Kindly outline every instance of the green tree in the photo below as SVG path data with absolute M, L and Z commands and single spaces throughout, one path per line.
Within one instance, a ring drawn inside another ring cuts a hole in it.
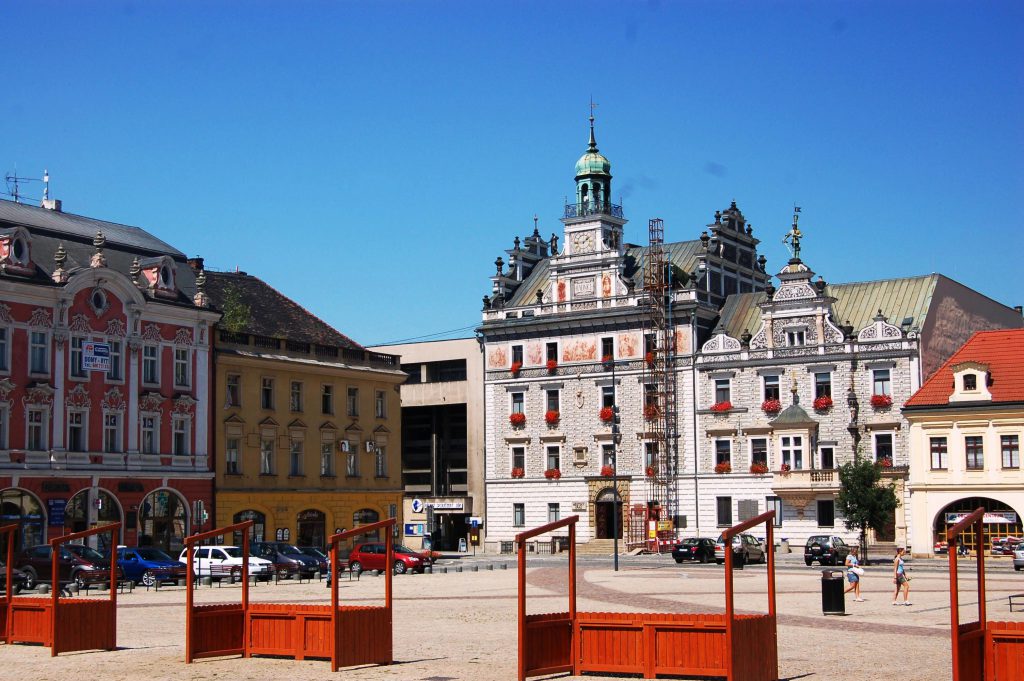
M 240 291 L 234 286 L 228 286 L 225 291 L 222 307 L 222 318 L 220 322 L 220 327 L 235 334 L 246 330 L 251 320 L 251 307 L 243 301 Z
M 900 504 L 894 484 L 880 484 L 881 476 L 881 467 L 871 460 L 862 460 L 855 462 L 848 462 L 839 469 L 840 489 L 837 498 L 837 506 L 844 516 L 846 528 L 859 530 L 861 543 L 861 559 L 867 564 L 867 550 L 866 535 L 869 528 L 877 532 L 882 530 L 886 523 L 892 520 L 894 511 Z

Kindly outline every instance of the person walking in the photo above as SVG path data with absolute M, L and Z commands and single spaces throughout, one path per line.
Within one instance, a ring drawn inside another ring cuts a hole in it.
M 902 605 L 907 606 L 913 605 L 909 600 L 910 577 L 906 573 L 904 558 L 905 551 L 905 547 L 899 547 L 896 552 L 893 562 L 894 567 L 893 578 L 895 586 L 892 605 L 899 605 L 897 598 L 902 588 L 903 596 L 903 601 Z
M 860 581 L 865 571 L 859 565 L 858 550 L 855 546 L 848 555 L 845 562 L 847 570 L 847 579 L 850 585 L 843 593 L 848 593 L 853 590 L 855 597 L 854 602 L 862 602 L 865 600 L 861 595 L 861 585 Z

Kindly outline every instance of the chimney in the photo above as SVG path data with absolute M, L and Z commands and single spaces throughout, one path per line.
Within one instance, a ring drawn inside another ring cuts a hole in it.
M 57 212 L 62 212 L 62 201 L 55 199 L 50 199 L 49 190 L 50 177 L 47 170 L 44 170 L 44 174 L 43 178 L 44 188 L 41 206 L 45 209 Z
M 194 272 L 199 272 L 204 270 L 204 258 L 197 256 L 187 260 L 188 264 Z
M 1013 308 L 1018 314 L 1024 314 L 1024 306 L 1018 305 Z
M 41 207 L 55 212 L 62 212 L 62 201 L 55 199 L 44 198 L 41 203 Z

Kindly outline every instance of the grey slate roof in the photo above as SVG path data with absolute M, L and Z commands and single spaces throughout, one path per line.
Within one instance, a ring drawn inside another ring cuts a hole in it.
M 785 409 L 774 419 L 770 421 L 770 425 L 777 430 L 780 429 L 791 428 L 810 425 L 817 425 L 817 421 L 811 418 L 803 408 L 797 404 L 792 404 Z

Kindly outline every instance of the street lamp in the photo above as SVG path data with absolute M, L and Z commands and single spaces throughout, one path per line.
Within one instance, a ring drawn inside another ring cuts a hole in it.
M 851 436 L 853 446 L 854 462 L 859 463 L 859 446 L 860 434 L 858 426 L 859 402 L 852 385 L 848 392 L 847 403 L 851 411 L 851 420 L 847 429 Z
M 617 480 L 617 460 L 618 448 L 621 438 L 619 423 L 619 408 L 617 403 L 616 365 L 614 357 L 611 362 L 612 370 L 612 391 L 613 401 L 612 410 L 613 414 L 612 425 L 612 441 L 613 445 L 612 458 L 613 502 L 613 568 L 617 573 L 619 560 L 619 532 L 621 508 Z

